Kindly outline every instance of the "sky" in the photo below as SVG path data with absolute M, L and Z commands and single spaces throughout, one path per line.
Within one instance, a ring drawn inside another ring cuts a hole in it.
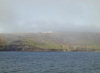
M 0 33 L 7 33 L 24 32 L 46 32 L 50 31 L 54 32 L 65 31 L 76 31 L 93 32 L 100 32 L 100 0 L 0 0 Z

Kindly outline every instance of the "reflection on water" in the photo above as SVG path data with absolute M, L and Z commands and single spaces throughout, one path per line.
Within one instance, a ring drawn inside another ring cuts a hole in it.
M 86 52 L 0 52 L 0 73 L 100 73 L 100 53 Z

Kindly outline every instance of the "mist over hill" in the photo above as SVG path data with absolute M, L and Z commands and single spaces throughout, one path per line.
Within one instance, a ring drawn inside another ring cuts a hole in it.
M 90 32 L 41 32 L 37 33 L 24 33 L 8 34 L 0 34 L 1 39 L 2 37 L 3 44 L 4 44 L 6 45 L 2 47 L 1 45 L 0 50 L 3 51 L 100 51 L 100 33 Z

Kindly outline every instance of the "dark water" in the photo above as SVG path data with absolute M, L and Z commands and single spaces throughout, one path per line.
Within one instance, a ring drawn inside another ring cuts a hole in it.
M 86 52 L 0 52 L 0 73 L 100 73 L 100 53 Z

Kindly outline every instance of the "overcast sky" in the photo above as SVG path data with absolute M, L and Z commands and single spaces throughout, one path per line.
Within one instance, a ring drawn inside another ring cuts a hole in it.
M 37 32 L 54 31 L 82 31 L 91 32 L 100 32 L 100 0 L 0 0 L 0 32 L 6 33 L 11 32 Z

